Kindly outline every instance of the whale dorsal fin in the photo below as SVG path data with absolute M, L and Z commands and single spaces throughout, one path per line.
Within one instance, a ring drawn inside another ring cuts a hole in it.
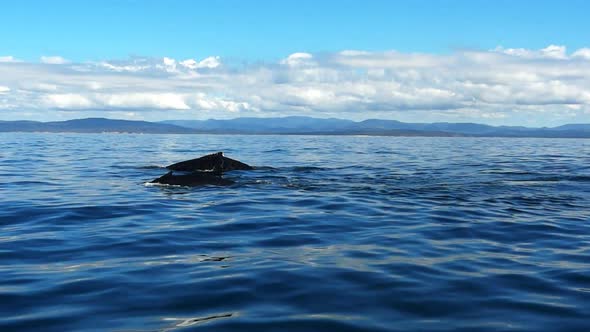
M 218 173 L 234 170 L 249 170 L 253 167 L 233 159 L 223 156 L 223 152 L 216 152 L 202 157 L 184 161 L 167 166 L 168 169 L 178 171 L 192 172 L 197 171 L 212 171 Z

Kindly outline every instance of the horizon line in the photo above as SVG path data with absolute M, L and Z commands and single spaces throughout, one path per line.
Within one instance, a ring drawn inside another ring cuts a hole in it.
M 590 125 L 590 122 L 572 122 L 554 126 L 533 127 L 522 125 L 497 125 L 475 122 L 450 122 L 446 121 L 426 122 L 407 122 L 393 119 L 373 118 L 368 118 L 361 120 L 355 120 L 335 117 L 325 118 L 300 115 L 289 115 L 285 116 L 256 117 L 250 116 L 230 118 L 187 119 L 177 119 L 157 120 L 131 119 L 119 118 L 97 117 L 73 118 L 72 119 L 44 121 L 23 119 L 19 120 L 0 120 L 0 122 L 25 122 L 48 123 L 73 121 L 86 120 L 105 120 L 120 121 L 137 122 L 160 123 L 172 121 L 194 121 L 198 122 L 213 121 L 230 121 L 242 119 L 277 119 L 300 118 L 319 120 L 331 120 L 348 121 L 354 123 L 360 123 L 373 120 L 380 121 L 388 121 L 406 124 L 471 124 L 497 128 L 510 127 L 533 129 L 550 129 L 570 125 Z

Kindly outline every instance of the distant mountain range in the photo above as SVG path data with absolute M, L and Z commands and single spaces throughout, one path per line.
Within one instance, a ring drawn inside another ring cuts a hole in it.
M 386 136 L 463 136 L 486 137 L 539 137 L 590 138 L 590 124 L 571 124 L 550 128 L 532 128 L 517 126 L 494 126 L 472 123 L 406 123 L 393 120 L 384 120 L 372 119 L 358 122 L 340 119 L 323 119 L 307 117 L 294 116 L 278 118 L 239 118 L 228 120 L 173 120 L 158 122 L 119 120 L 96 118 L 51 122 L 21 121 L 0 121 L 0 132 L 56 132 L 99 133 L 103 132 L 161 134 L 289 134 L 312 135 L 363 135 Z
M 82 119 L 64 121 L 48 122 L 26 121 L 0 121 L 0 132 L 59 132 L 92 133 L 114 132 L 125 133 L 155 133 L 159 134 L 170 133 L 178 133 L 187 134 L 194 133 L 193 129 L 181 127 L 169 124 L 140 121 L 119 120 L 100 118 L 88 118 Z

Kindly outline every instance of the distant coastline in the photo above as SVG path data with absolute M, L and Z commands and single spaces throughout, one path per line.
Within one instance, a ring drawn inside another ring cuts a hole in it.
M 533 128 L 517 126 L 495 126 L 473 123 L 408 123 L 391 120 L 372 119 L 358 122 L 333 118 L 327 119 L 296 116 L 277 118 L 239 118 L 228 120 L 173 120 L 158 122 L 137 121 L 99 118 L 91 118 L 63 121 L 46 122 L 28 121 L 0 121 L 0 132 L 34 132 L 57 133 L 121 133 L 150 134 L 229 134 L 252 135 L 332 135 L 395 136 L 456 137 L 528 137 L 551 138 L 590 138 L 590 124 L 570 124 L 549 128 Z

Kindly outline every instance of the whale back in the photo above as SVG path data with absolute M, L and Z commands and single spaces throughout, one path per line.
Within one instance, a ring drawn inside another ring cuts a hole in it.
M 222 152 L 218 152 L 201 157 L 184 161 L 167 166 L 166 168 L 171 170 L 178 171 L 192 172 L 199 171 L 209 171 L 219 173 L 235 170 L 252 170 L 252 167 L 244 163 L 230 158 L 224 157 Z
M 234 184 L 234 181 L 227 179 L 225 179 L 220 176 L 213 174 L 205 172 L 195 172 L 188 174 L 184 174 L 176 175 L 171 171 L 164 175 L 150 182 L 152 183 L 185 186 L 202 186 L 207 185 L 226 186 Z

